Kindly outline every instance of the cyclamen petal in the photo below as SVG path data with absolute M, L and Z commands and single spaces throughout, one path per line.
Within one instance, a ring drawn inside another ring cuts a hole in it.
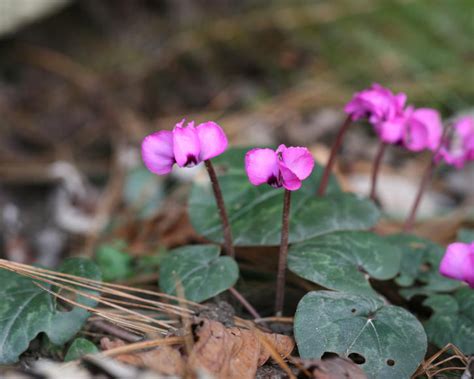
M 294 191 L 299 189 L 301 187 L 302 183 L 302 182 L 294 172 L 290 169 L 281 161 L 278 162 L 278 163 L 282 184 L 282 186 L 286 189 L 290 191 Z
M 210 121 L 197 125 L 196 129 L 200 144 L 200 160 L 204 161 L 219 155 L 225 151 L 227 147 L 228 143 L 227 137 L 221 127 L 217 123 Z
M 470 254 L 466 262 L 467 263 L 464 269 L 464 279 L 468 285 L 472 288 L 474 288 L 474 253 Z M 473 249 L 474 249 L 474 245 L 471 245 Z
M 314 166 L 314 160 L 308 149 L 301 147 L 290 147 L 288 148 L 284 145 L 280 145 L 276 152 L 271 149 L 255 149 L 251 150 L 246 154 L 245 163 L 246 171 L 250 182 L 254 185 L 259 185 L 265 183 L 277 188 L 283 187 L 291 191 L 297 190 L 301 187 L 302 181 L 310 175 Z
M 405 124 L 405 120 L 403 117 L 399 117 L 376 125 L 374 128 L 381 140 L 387 143 L 396 143 L 400 141 L 403 137 Z
M 148 170 L 158 175 L 164 175 L 170 172 L 175 161 L 173 151 L 173 136 L 171 131 L 159 131 L 148 136 L 143 140 L 141 148 L 143 161 Z
M 281 144 L 276 153 L 280 152 L 282 156 L 282 160 L 286 167 L 290 169 L 300 180 L 306 179 L 311 173 L 314 167 L 314 159 L 308 149 L 304 147 L 287 147 Z
M 180 126 L 184 123 L 182 122 L 177 124 L 173 130 L 173 150 L 176 163 L 181 167 L 191 167 L 199 163 L 200 163 L 200 152 L 201 150 L 199 137 L 192 121 L 186 126 Z
M 440 264 L 439 270 L 442 275 L 450 278 L 467 282 L 472 287 L 474 287 L 474 243 L 469 244 L 457 242 L 449 245 L 443 258 Z
M 278 183 L 279 171 L 276 152 L 269 148 L 261 149 L 256 148 L 247 152 L 245 158 L 245 167 L 250 182 L 254 185 L 260 185 L 264 183 L 272 184 L 273 182 Z
M 421 108 L 413 110 L 413 108 L 407 112 L 408 114 L 406 124 L 406 128 L 404 136 L 404 143 L 405 147 L 412 151 L 420 151 L 425 149 L 429 149 L 433 151 L 437 149 L 441 141 L 443 127 L 440 115 L 436 110 L 427 108 Z

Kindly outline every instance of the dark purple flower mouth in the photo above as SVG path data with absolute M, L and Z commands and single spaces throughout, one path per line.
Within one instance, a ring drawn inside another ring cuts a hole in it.
M 278 188 L 282 187 L 282 182 L 281 178 L 277 178 L 277 177 L 273 175 L 271 176 L 270 176 L 267 182 L 268 184 L 274 188 Z
M 188 167 L 192 167 L 198 164 L 197 158 L 196 157 L 192 155 L 188 155 L 187 158 L 186 162 L 184 166 Z

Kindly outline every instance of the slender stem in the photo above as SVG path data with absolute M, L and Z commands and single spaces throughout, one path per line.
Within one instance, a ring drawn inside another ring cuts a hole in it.
M 438 163 L 437 157 L 441 148 L 449 137 L 452 131 L 452 125 L 447 125 L 444 129 L 439 143 L 437 147 L 431 154 L 429 163 L 425 171 L 420 184 L 418 192 L 409 215 L 406 220 L 403 229 L 404 232 L 408 232 L 412 229 L 415 222 L 417 210 L 421 202 L 422 197 L 431 180 L 434 171 L 439 162 Z
M 251 304 L 247 301 L 243 295 L 234 288 L 233 287 L 229 289 L 230 293 L 237 299 L 252 316 L 255 319 L 260 319 L 261 317 L 259 314 Z
M 345 134 L 352 122 L 351 116 L 348 116 L 343 123 L 340 128 L 337 135 L 331 150 L 330 154 L 329 159 L 325 167 L 319 187 L 317 193 L 319 196 L 323 196 L 325 194 L 328 183 L 333 166 L 334 165 L 336 156 L 342 143 L 343 138 Z
M 285 189 L 284 198 L 282 220 L 281 241 L 279 255 L 279 259 L 277 277 L 276 299 L 275 304 L 275 308 L 276 316 L 281 316 L 283 311 L 286 274 L 288 248 L 289 226 L 289 217 L 291 198 L 291 191 Z
M 223 228 L 224 239 L 226 252 L 230 257 L 235 257 L 235 250 L 234 250 L 232 234 L 230 225 L 226 210 L 222 193 L 219 184 L 216 173 L 212 164 L 210 160 L 203 161 L 204 162 L 209 175 L 220 216 Z
M 234 250 L 232 234 L 229 220 L 227 214 L 223 197 L 215 170 L 210 160 L 203 161 L 204 162 L 209 175 L 220 216 L 223 227 L 224 240 L 226 253 L 233 258 L 235 257 L 235 250 Z M 229 291 L 247 310 L 254 318 L 260 318 L 259 314 L 251 304 L 234 288 L 230 288 Z
M 436 164 L 432 156 L 428 165 L 424 173 L 414 202 L 411 209 L 410 213 L 405 222 L 403 229 L 404 232 L 409 232 L 413 227 L 415 220 L 417 211 L 421 201 L 423 195 L 431 180 L 433 173 Z
M 373 163 L 371 181 L 370 199 L 375 202 L 377 197 L 376 194 L 377 180 L 380 169 L 381 164 L 386 148 L 387 144 L 382 141 L 381 140 L 375 159 Z

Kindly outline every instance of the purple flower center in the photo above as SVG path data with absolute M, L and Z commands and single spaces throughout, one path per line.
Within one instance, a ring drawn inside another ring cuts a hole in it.
M 184 166 L 187 167 L 192 167 L 198 164 L 197 158 L 193 155 L 187 155 L 187 158 L 186 162 Z
M 281 177 L 277 178 L 277 177 L 273 175 L 271 176 L 270 176 L 267 182 L 268 184 L 274 188 L 281 188 L 282 186 L 282 182 Z

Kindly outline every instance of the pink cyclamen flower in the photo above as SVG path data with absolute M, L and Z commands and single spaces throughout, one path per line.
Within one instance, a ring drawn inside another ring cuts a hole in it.
M 474 242 L 469 243 L 463 243 L 457 242 L 449 245 L 441 262 L 439 270 L 442 276 L 466 282 L 471 288 L 474 288 Z
M 405 111 L 406 125 L 403 141 L 404 146 L 409 150 L 417 152 L 426 149 L 434 151 L 438 148 L 441 141 L 443 130 L 443 125 L 438 111 L 428 108 L 417 108 L 410 107 Z
M 214 122 L 210 121 L 200 124 L 195 128 L 193 120 L 185 126 L 184 127 L 184 120 L 177 124 L 172 131 L 165 130 L 159 131 L 145 137 L 142 143 L 142 158 L 148 170 L 158 175 L 164 175 L 169 173 L 175 163 L 180 167 L 191 167 L 223 153 L 226 149 L 228 144 L 227 138 L 224 132 L 220 126 Z
M 281 144 L 276 151 L 268 148 L 258 148 L 248 151 L 245 157 L 245 167 L 250 182 L 256 186 L 266 183 L 275 188 L 279 188 L 283 187 L 288 190 L 293 191 L 300 188 L 303 180 L 310 176 L 314 166 L 314 158 L 306 147 L 287 147 Z
M 470 116 L 466 116 L 457 120 L 452 127 L 452 135 L 445 141 L 444 141 L 439 153 L 439 158 L 444 160 L 448 164 L 461 169 L 467 161 L 474 160 L 474 118 Z
M 370 88 L 356 93 L 348 104 L 344 108 L 345 112 L 349 115 L 354 122 L 365 117 L 373 125 L 376 132 L 381 140 L 387 143 L 398 143 L 402 138 L 404 133 L 405 121 L 403 109 L 406 101 L 406 95 L 403 93 L 394 94 L 388 89 L 383 87 L 378 84 L 373 84 Z

